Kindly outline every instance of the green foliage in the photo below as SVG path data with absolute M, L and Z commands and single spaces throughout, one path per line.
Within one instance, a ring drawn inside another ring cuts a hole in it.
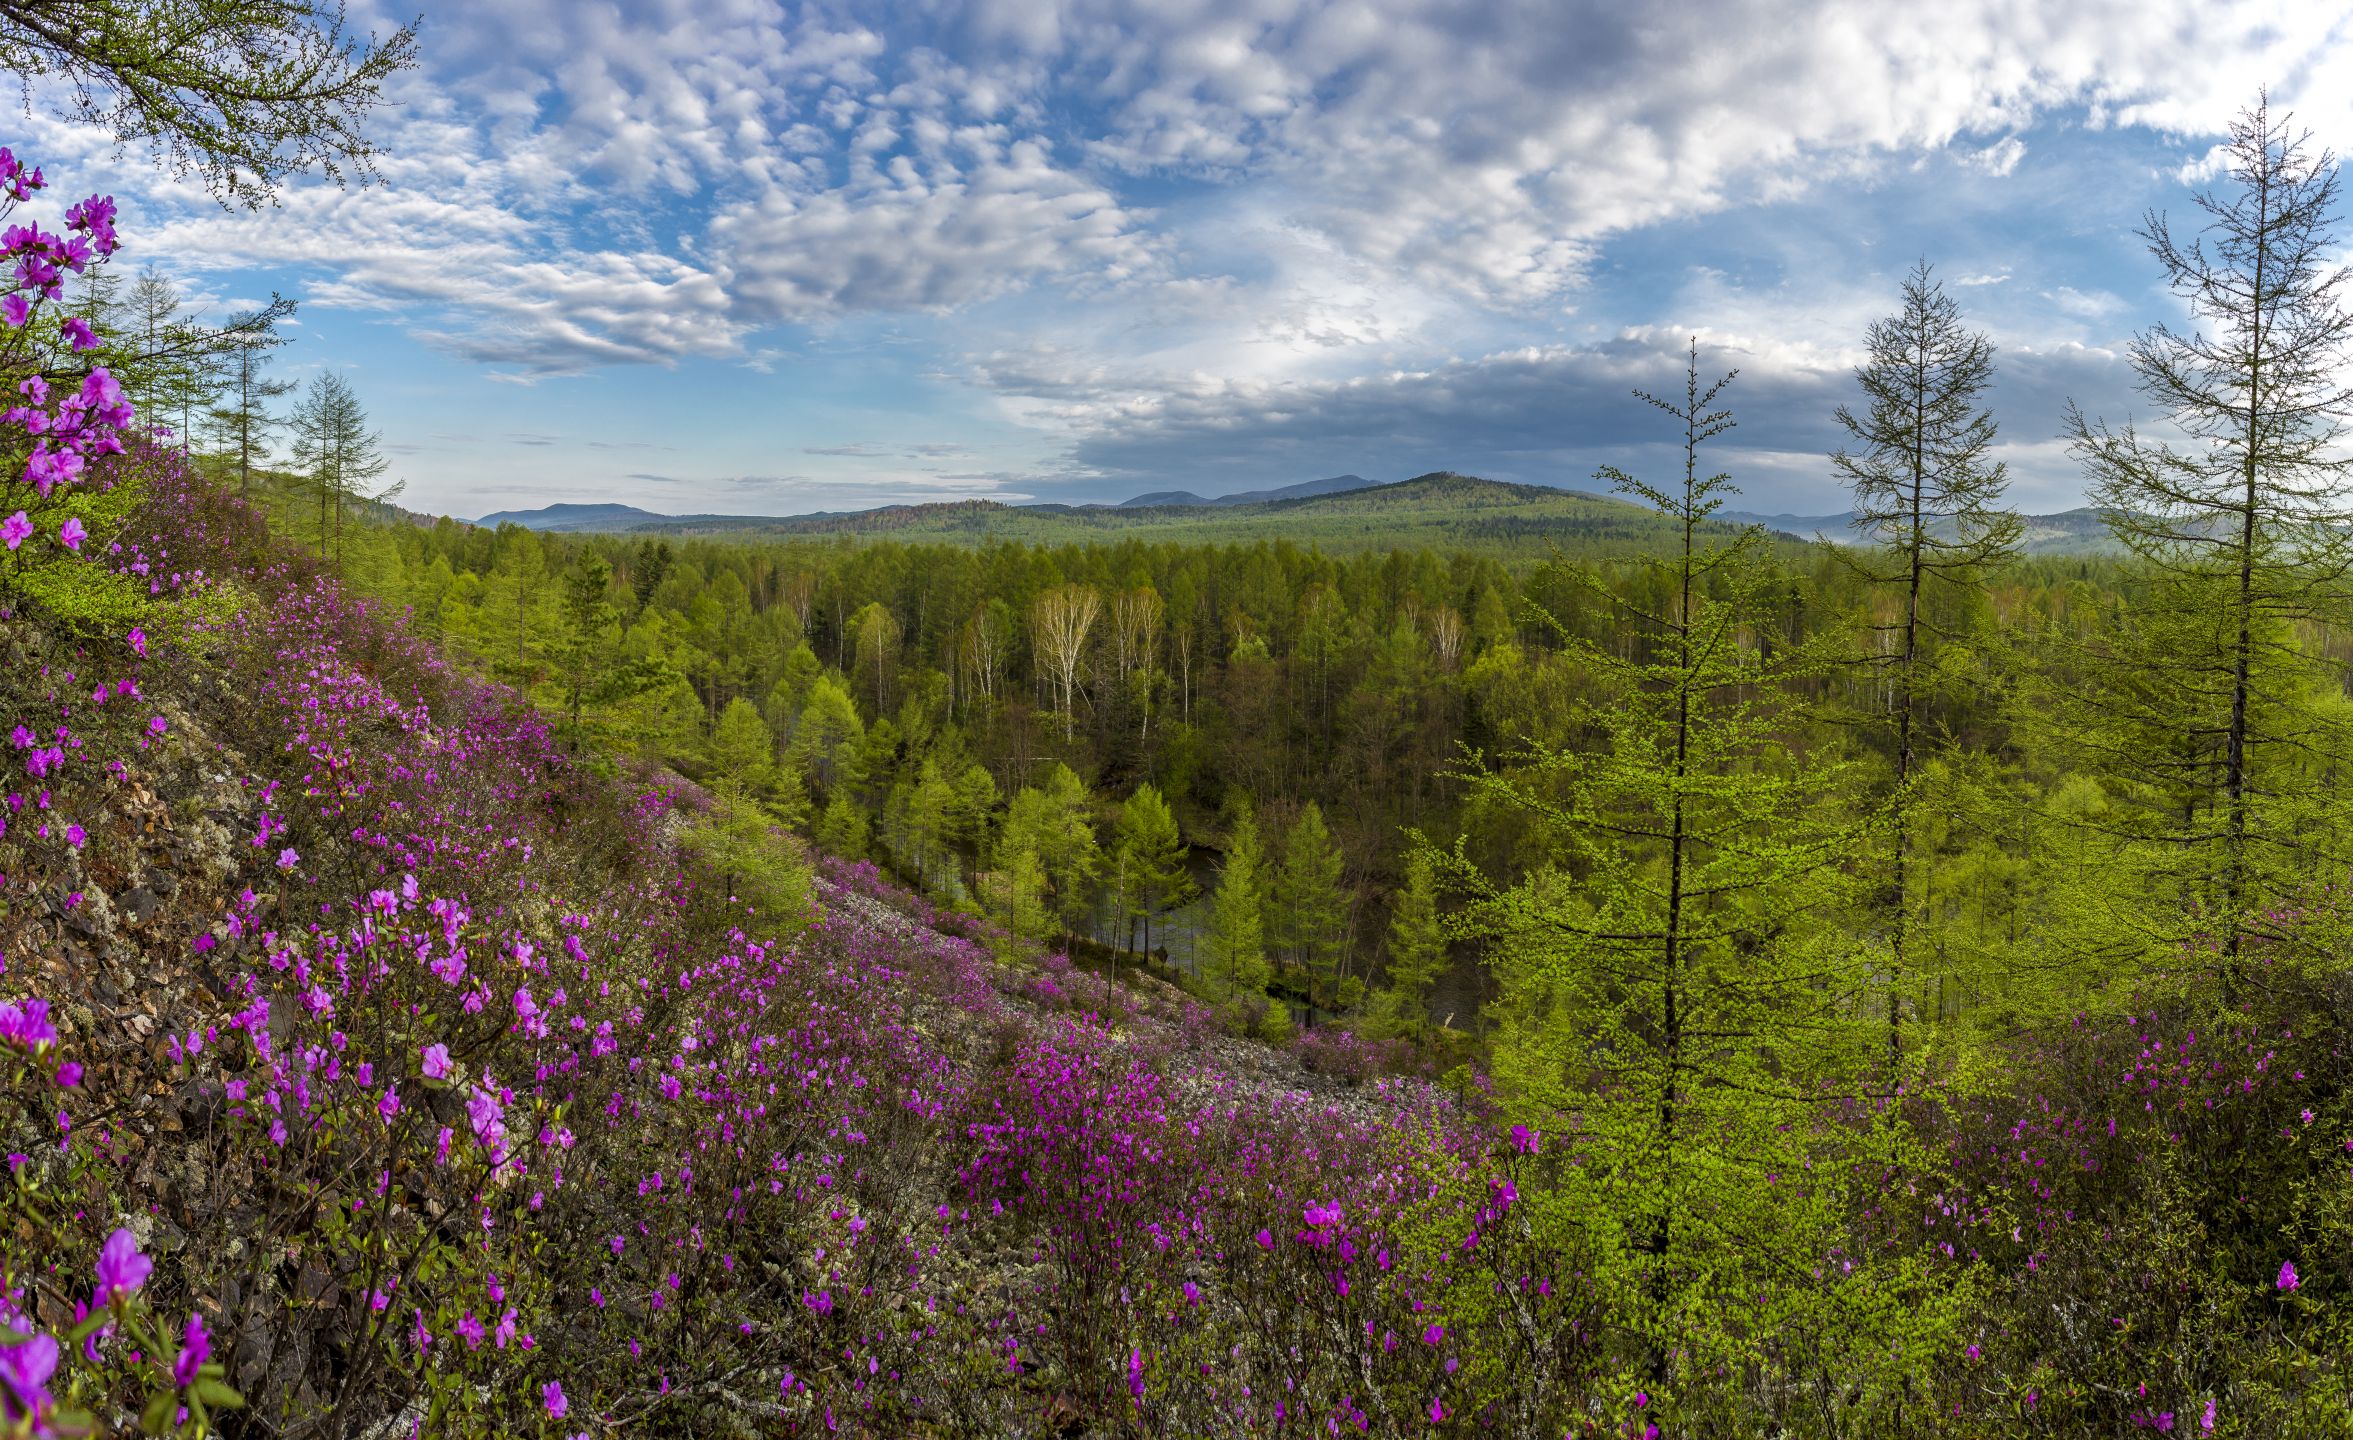
M 45 75 L 62 82 L 45 90 L 65 117 L 106 129 L 124 142 L 143 144 L 180 174 L 194 174 L 221 200 L 258 207 L 296 173 L 315 170 L 335 179 L 372 176 L 375 150 L 360 128 L 387 81 L 415 64 L 415 30 L 406 25 L 381 40 L 345 34 L 340 10 L 308 0 L 49 0 L 44 5 L 0 11 L 0 63 L 26 80 Z
M 1900 311 L 1868 329 L 1869 360 L 1855 372 L 1868 404 L 1862 416 L 1841 405 L 1835 417 L 1860 449 L 1831 457 L 1852 486 L 1857 524 L 1868 544 L 1849 556 L 1867 579 L 1894 602 L 1894 613 L 1872 624 L 1869 663 L 1889 676 L 1884 720 L 1893 768 L 1884 799 L 1889 846 L 1881 895 L 1875 898 L 1878 938 L 1887 951 L 1883 988 L 1891 1082 L 1900 1072 L 1905 1006 L 1915 954 L 1917 816 L 1941 797 L 1921 785 L 1922 701 L 1954 678 L 1944 665 L 1946 637 L 1924 617 L 1923 604 L 1931 585 L 1973 587 L 2017 546 L 2022 527 L 2017 515 L 1998 508 L 2007 482 L 2003 464 L 1989 459 L 1998 429 L 1982 398 L 1991 385 L 1993 346 L 1983 335 L 1964 329 L 1957 306 L 1922 261 L 1903 282 Z
M 1246 806 L 1233 822 L 1211 903 L 1210 925 L 1202 963 L 1202 977 L 1213 997 L 1229 1005 L 1247 1020 L 1255 1023 L 1265 1010 L 1265 991 L 1273 973 L 1264 948 L 1265 864 L 1255 817 Z
M 837 794 L 826 805 L 819 820 L 815 834 L 816 843 L 826 852 L 842 858 L 855 860 L 866 856 L 869 842 L 869 827 L 863 812 L 847 795 Z
M 2344 867 L 2346 815 L 2334 759 L 2352 740 L 2338 706 L 2314 702 L 2343 685 L 2344 669 L 2304 643 L 2309 627 L 2344 623 L 2344 577 L 2353 567 L 2353 512 L 2344 499 L 2353 327 L 2337 251 L 2338 172 L 2331 158 L 2260 105 L 2235 120 L 2225 153 L 2232 191 L 2199 195 L 2205 233 L 2180 241 L 2160 215 L 2142 233 L 2196 329 L 2183 335 L 2162 324 L 2138 337 L 2131 353 L 2145 392 L 2162 407 L 2178 442 L 2070 414 L 2070 436 L 2115 535 L 2146 565 L 2149 582 L 2089 650 L 2091 686 L 2047 690 L 2064 742 L 2080 764 L 2119 773 L 2116 795 L 2133 813 L 2115 829 L 2106 896 L 2086 904 L 2071 947 L 2111 975 L 2189 966 L 2214 972 L 2226 1003 L 2245 981 L 2249 949 L 2294 949 L 2280 917 L 2312 898 L 2314 880 Z
M 1348 898 L 1343 884 L 1344 860 L 1317 804 L 1310 800 L 1284 833 L 1280 863 L 1273 869 L 1267 904 L 1279 949 L 1290 969 L 1304 981 L 1311 999 L 1322 1001 L 1334 995 L 1348 946 Z
M 1386 938 L 1385 982 L 1377 997 L 1374 1016 L 1376 1027 L 1390 1033 L 1424 1034 L 1428 1031 L 1430 991 L 1447 964 L 1446 938 L 1438 906 L 1437 867 L 1433 856 L 1418 848 L 1407 856 L 1405 884 L 1395 903 Z
M 1050 896 L 1051 915 L 1066 929 L 1078 929 L 1090 909 L 1103 861 L 1093 819 L 1093 800 L 1080 778 L 1066 765 L 1057 763 L 1049 769 L 1043 788 L 1024 788 L 1013 797 L 1001 833 L 1000 845 L 1005 851 L 1029 855 L 1037 861 Z
M 1125 927 L 1132 930 L 1140 921 L 1143 951 L 1152 950 L 1151 926 L 1158 917 L 1193 900 L 1199 893 L 1187 867 L 1188 853 L 1173 813 L 1161 793 L 1148 783 L 1140 784 L 1120 809 L 1115 828 L 1113 871 L 1117 877 L 1119 908 Z
M 1667 487 L 1604 471 L 1679 527 L 1683 542 L 1655 561 L 1661 604 L 1625 607 L 1627 622 L 1650 641 L 1645 659 L 1587 651 L 1608 695 L 1578 717 L 1594 743 L 1571 750 L 1545 743 L 1465 772 L 1472 787 L 1537 819 L 1553 847 L 1546 863 L 1518 885 L 1496 888 L 1458 857 L 1454 867 L 1485 894 L 1475 926 L 1502 956 L 1495 1069 L 1532 1125 L 1574 1126 L 1584 1162 L 1565 1187 L 1586 1241 L 1601 1256 L 1611 1323 L 1640 1338 L 1651 1376 L 1665 1384 L 1751 1361 L 1749 1334 L 1722 1319 L 1727 1306 L 1746 1311 L 1744 1325 L 1775 1326 L 1826 1297 L 1788 1276 L 1808 1273 L 1836 1233 L 1844 1156 L 1818 1142 L 1812 1117 L 1825 1096 L 1850 1090 L 1858 1072 L 1853 955 L 1834 923 L 1849 889 L 1841 869 L 1853 832 L 1824 807 L 1837 767 L 1787 753 L 1783 694 L 1822 662 L 1801 647 L 1766 653 L 1753 639 L 1769 621 L 1770 586 L 1761 538 L 1753 530 L 1711 545 L 1701 527 L 1731 489 L 1728 477 L 1699 471 L 1700 447 L 1733 424 L 1715 402 L 1730 378 L 1702 388 L 1694 350 L 1683 397 L 1647 400 L 1677 420 L 1685 463 L 1680 481 Z M 1808 1179 L 1785 1190 L 1757 1183 L 1758 1171 Z

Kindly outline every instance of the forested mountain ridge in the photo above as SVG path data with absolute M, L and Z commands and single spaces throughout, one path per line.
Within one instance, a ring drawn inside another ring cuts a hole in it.
M 1079 543 L 1125 535 L 1206 544 L 1281 538 L 1334 550 L 1422 545 L 1531 558 L 1556 545 L 1575 553 L 1623 553 L 1659 535 L 1649 511 L 1620 499 L 1578 491 L 1435 472 L 1399 482 L 1356 485 L 1332 492 L 1270 498 L 1147 495 L 1114 506 L 1014 505 L 979 499 L 801 516 L 659 515 L 626 506 L 553 505 L 537 511 L 500 512 L 472 522 L 490 527 L 509 522 L 540 531 L 719 536 L 886 535 L 967 543 L 1003 540 L 1042 544 Z M 2024 551 L 2057 555 L 2109 552 L 2114 546 L 2096 511 L 2082 509 L 2026 518 Z M 1853 515 L 1799 516 L 1727 511 L 1725 525 L 1759 523 L 1791 539 L 1859 543 Z
M 1229 506 L 1339 492 L 1365 488 L 1376 484 L 1353 473 L 1265 489 L 1226 493 L 1213 497 L 1204 497 L 1188 491 L 1163 491 L 1139 495 L 1120 502 L 1116 508 L 1142 508 L 1176 506 Z

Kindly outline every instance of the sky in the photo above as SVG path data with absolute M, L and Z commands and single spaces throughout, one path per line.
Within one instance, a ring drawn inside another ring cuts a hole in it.
M 125 265 L 158 264 L 216 316 L 277 290 L 300 302 L 282 374 L 344 373 L 368 408 L 412 508 L 464 517 L 561 501 L 618 501 L 668 513 L 790 514 L 942 499 L 1105 501 L 1172 487 L 1213 495 L 1351 472 L 1384 482 L 1436 470 L 1587 489 L 1599 464 L 1653 471 L 1672 463 L 1657 416 L 1630 392 L 1675 385 L 1691 338 L 1707 371 L 1740 370 L 1721 458 L 1754 510 L 1820 514 L 1845 505 L 1827 461 L 1868 323 L 1892 308 L 1903 273 L 1923 259 L 2001 349 L 1992 399 L 2017 507 L 2039 513 L 2079 504 L 2082 482 L 2059 437 L 2066 402 L 2115 420 L 2144 412 L 2125 352 L 2136 330 L 2183 317 L 2137 232 L 2151 210 L 2187 221 L 2229 118 L 2264 89 L 2325 145 L 2353 136 L 2353 6 L 2254 0 L 1816 0 L 1492 0 L 900 0 L 860 5 L 738 0 L 419 0 L 421 60 L 375 116 L 380 182 L 350 189 L 304 180 L 259 213 L 226 210 L 102 137 L 31 114 L 18 123 L 62 195 L 109 189 L 124 203 Z M 389 31 L 391 11 L 352 4 L 353 24 Z

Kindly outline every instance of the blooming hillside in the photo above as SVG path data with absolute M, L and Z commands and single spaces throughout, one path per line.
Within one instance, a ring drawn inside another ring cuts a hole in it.
M 11 620 L 4 697 L 22 789 L 9 796 L 5 917 L 11 1222 L 6 1403 L 40 1433 L 137 1415 L 288 1433 L 577 1433 L 652 1421 L 668 1432 L 1254 1432 L 1296 1417 L 1392 1431 L 1482 1404 L 1558 1410 L 1581 1347 L 1572 1274 L 1508 1227 L 1516 1149 L 1422 1086 L 1393 1081 L 1315 1094 L 1275 1056 L 1231 1066 L 1206 1049 L 1207 1017 L 1118 990 L 1106 1017 L 1071 1002 L 1073 980 L 1001 967 L 983 947 L 909 920 L 870 873 L 837 870 L 808 914 L 753 914 L 675 844 L 679 802 L 582 773 L 525 706 L 459 675 L 271 541 L 249 514 L 152 456 L 152 486 L 114 561 L 199 591 L 180 634 L 83 639 Z M 1462 1345 L 1466 1323 L 1526 1336 L 1551 1383 L 1507 1384 L 1501 1348 Z

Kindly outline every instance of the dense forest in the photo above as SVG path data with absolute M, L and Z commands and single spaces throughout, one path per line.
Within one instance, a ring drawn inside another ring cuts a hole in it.
M 2189 320 L 2138 336 L 2139 422 L 2069 411 L 2065 437 L 2112 541 L 2102 554 L 2033 554 L 1999 462 L 1998 354 L 1924 262 L 1868 331 L 1834 454 L 1868 544 L 1803 543 L 1726 520 L 1740 481 L 1717 466 L 1743 392 L 1695 340 L 1677 385 L 1628 397 L 1680 463 L 1593 477 L 1644 514 L 1470 545 L 1210 541 L 1146 519 L 1084 544 L 903 535 L 556 536 L 405 515 L 354 386 L 328 372 L 279 414 L 282 301 L 207 325 L 157 271 L 114 291 L 115 205 L 99 195 L 0 237 L 16 264 L 0 358 L 17 384 L 0 495 L 0 721 L 9 727 L 0 870 L 0 1434 L 1088 1436 L 1326 1434 L 1631 1437 L 2353 1433 L 2353 941 L 2345 912 L 2353 723 L 2353 387 L 2334 160 L 2261 104 L 2237 118 L 2193 236 L 2150 216 L 2147 249 Z M 191 8 L 246 46 L 160 66 L 170 27 L 129 5 L 77 40 L 0 11 L 0 47 L 128 97 L 115 118 L 233 197 L 270 193 L 297 151 L 366 162 L 354 124 L 414 37 L 360 45 L 308 8 Z M 38 216 L 44 174 L 0 150 L 0 211 Z M 1487 493 L 1448 474 L 1418 500 Z

